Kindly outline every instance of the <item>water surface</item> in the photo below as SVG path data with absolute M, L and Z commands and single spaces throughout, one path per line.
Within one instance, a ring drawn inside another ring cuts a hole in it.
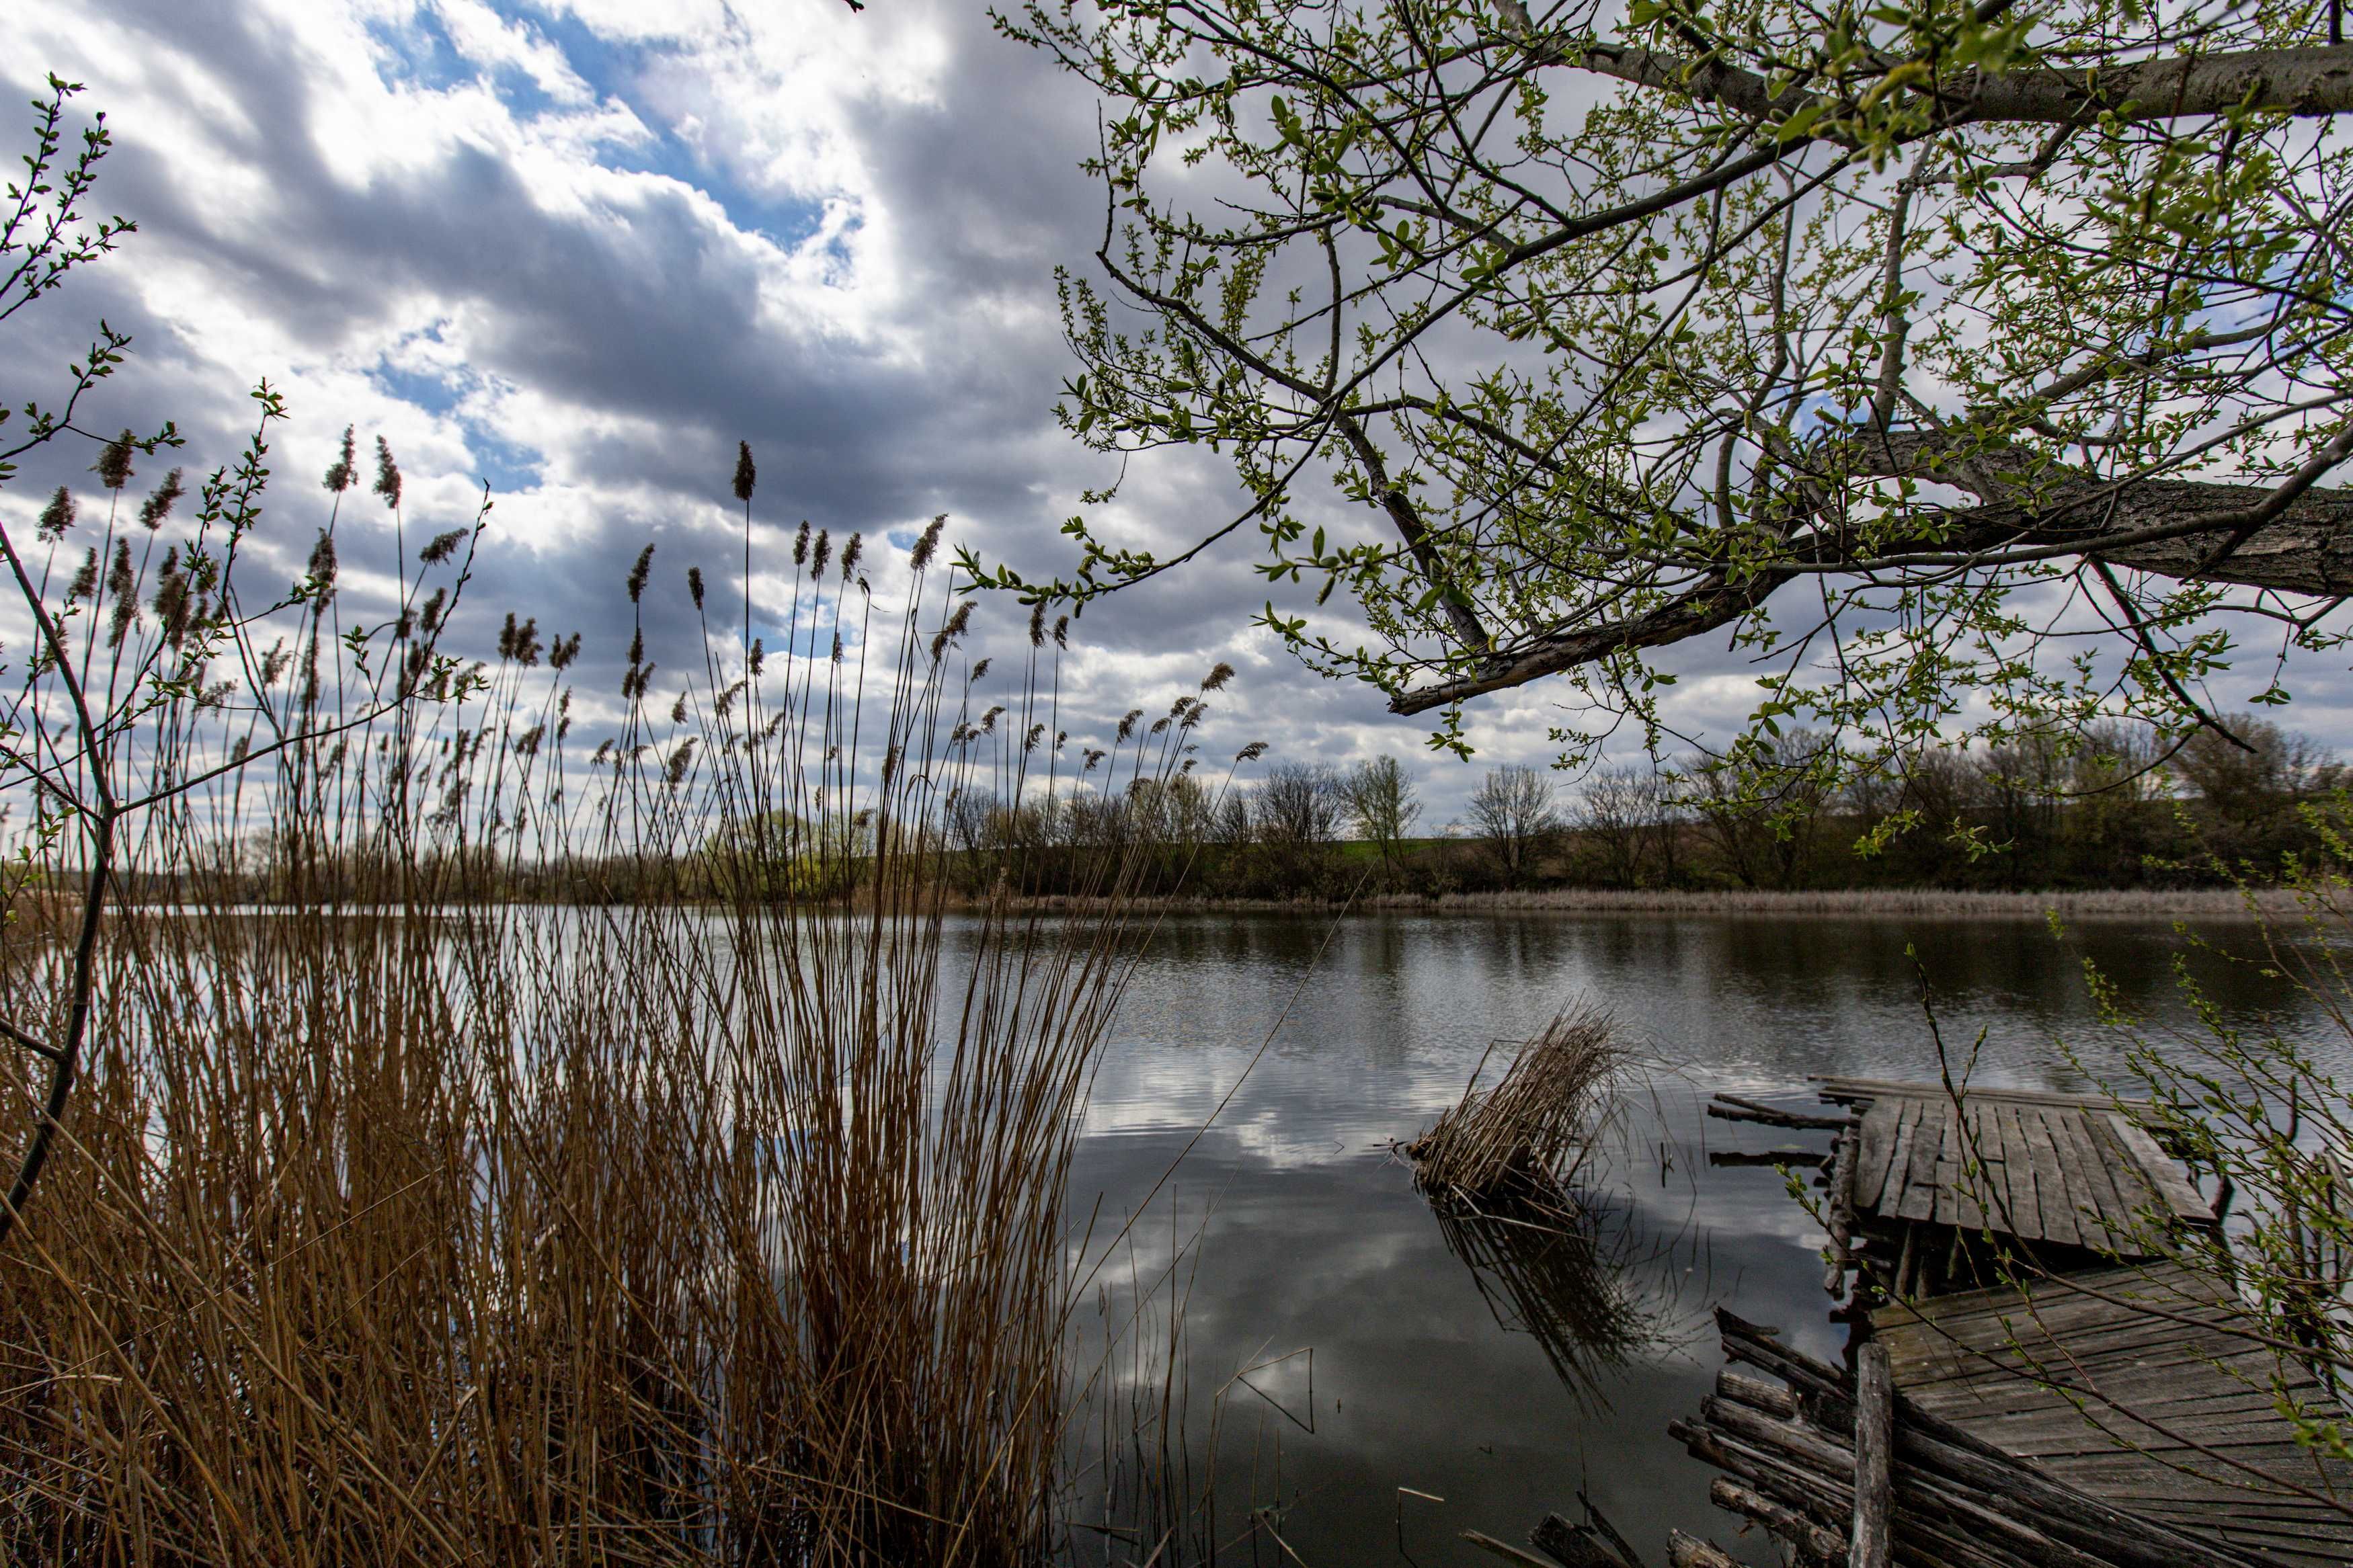
M 1910 945 L 1926 974 L 1948 1047 L 1977 1055 L 1979 1084 L 2074 1089 L 2092 1087 L 2058 1047 L 2065 1038 L 2094 1074 L 2117 1068 L 2116 1043 L 2095 1027 L 2080 963 L 2094 959 L 2132 1008 L 2178 1019 L 2170 963 L 2180 943 L 2167 922 L 2087 922 L 2061 941 L 2040 921 L 1578 915 L 1549 912 L 1331 919 L 1223 913 L 1171 917 L 1142 963 L 1094 1089 L 1073 1185 L 1082 1207 L 1102 1193 L 1098 1241 L 1157 1189 L 1160 1197 L 1107 1273 L 1115 1313 L 1132 1278 L 1170 1293 L 1155 1268 L 1178 1246 L 1187 1436 L 1202 1455 L 1214 1424 L 1219 1560 L 1308 1564 L 1494 1563 L 1458 1536 L 1470 1528 L 1518 1542 L 1546 1510 L 1575 1517 L 1581 1489 L 1655 1563 L 1672 1524 L 1769 1562 L 1705 1500 L 1710 1474 L 1666 1435 L 1669 1421 L 1694 1414 L 1720 1364 L 1706 1312 L 1716 1304 L 1781 1328 L 1799 1347 L 1835 1359 L 1846 1342 L 1823 1288 L 1822 1236 L 1772 1169 L 1709 1170 L 1709 1149 L 1827 1146 L 1827 1138 L 1704 1119 L 1704 1095 L 1723 1089 L 1817 1110 L 1808 1074 L 1920 1079 L 1936 1072 Z M 1524 1037 L 1579 996 L 1609 1006 L 1633 1048 L 1666 1066 L 1630 1101 L 1595 1194 L 1599 1258 L 1490 1232 L 1449 1236 L 1393 1152 L 1457 1098 L 1493 1041 Z M 2197 963 L 2227 1013 L 2252 1019 L 2280 997 L 2249 969 Z M 1087 1550 L 1103 1562 L 1143 1561 L 1154 1545 L 1105 1538 Z M 2252 948 L 2252 927 L 2211 931 L 2227 947 Z

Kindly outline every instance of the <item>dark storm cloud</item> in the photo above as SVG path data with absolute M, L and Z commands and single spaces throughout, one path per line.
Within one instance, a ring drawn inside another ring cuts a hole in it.
M 812 84 L 733 71 L 760 51 L 733 22 L 698 37 L 615 42 L 575 16 L 512 12 L 542 48 L 563 47 L 590 101 L 555 101 L 510 70 L 466 63 L 440 19 L 386 8 L 359 32 L 343 12 L 123 0 L 98 32 L 57 4 L 0 20 L 0 71 L 25 96 L 50 67 L 85 78 L 119 133 L 100 205 L 138 217 L 142 233 L 20 324 L 0 384 L 12 404 L 82 345 L 99 315 L 138 334 L 138 361 L 105 395 L 94 428 L 182 422 L 194 469 L 227 460 L 252 421 L 240 385 L 265 374 L 290 384 L 297 421 L 279 431 L 264 564 L 291 577 L 328 510 L 316 481 L 346 420 L 388 428 L 409 472 L 411 539 L 470 519 L 483 477 L 500 490 L 473 593 L 480 641 L 509 608 L 589 637 L 583 688 L 611 691 L 631 622 L 619 584 L 646 541 L 659 546 L 645 608 L 661 700 L 703 658 L 683 574 L 698 564 L 712 578 L 717 629 L 735 626 L 742 525 L 726 489 L 739 438 L 757 453 L 757 630 L 775 640 L 794 523 L 866 532 L 876 552 L 944 510 L 954 539 L 1035 576 L 1071 569 L 1061 521 L 1119 468 L 1058 433 L 1050 410 L 1071 365 L 1055 313 L 1054 267 L 1087 272 L 1104 222 L 1099 189 L 1075 168 L 1096 138 L 1092 98 L 1044 58 L 994 35 L 980 7 L 945 1 L 844 23 L 833 0 L 782 0 L 849 39 L 836 109 L 780 176 L 772 126 Z M 1208 752 L 1263 738 L 1293 761 L 1399 754 L 1421 769 L 1436 823 L 1452 817 L 1479 771 L 1430 756 L 1425 722 L 1391 718 L 1371 687 L 1314 678 L 1249 622 L 1271 594 L 1248 526 L 1186 569 L 1092 605 L 1076 625 L 1073 734 L 1103 733 L 1129 705 L 1162 706 L 1222 658 L 1242 672 L 1213 710 Z M 1138 458 L 1097 523 L 1121 543 L 1178 550 L 1232 519 L 1241 501 L 1226 462 L 1204 452 Z M 1484 761 L 1546 761 L 1568 694 L 1556 682 L 1492 699 L 1471 715 Z M 1720 640 L 1675 650 L 1679 713 L 1720 728 L 1754 705 L 1749 667 Z M 343 522 L 351 572 L 390 567 L 388 518 L 362 496 Z M 923 56 L 914 90 L 862 88 L 900 49 Z M 27 475 L 13 501 L 80 472 L 90 458 L 67 452 Z M 1302 489 L 1309 520 L 1364 529 L 1329 489 Z M 1018 647 L 1023 610 L 985 601 L 983 634 Z M 1318 626 L 1355 641 L 1338 595 Z M 1290 610 L 1312 584 L 1271 592 Z
M 500 459 L 539 482 L 500 499 L 471 595 L 493 619 L 509 607 L 592 636 L 585 681 L 609 687 L 627 631 L 617 584 L 644 541 L 659 543 L 646 609 L 653 653 L 671 673 L 700 668 L 699 635 L 681 585 L 690 563 L 726 581 L 741 546 L 723 491 L 736 438 L 750 438 L 760 459 L 758 567 L 765 596 L 793 521 L 879 533 L 949 511 L 953 538 L 1034 574 L 1068 569 L 1070 548 L 1056 531 L 1082 489 L 1115 471 L 1053 430 L 1050 407 L 1070 367 L 1055 312 L 1053 267 L 1083 261 L 1102 231 L 1100 193 L 1074 166 L 1093 143 L 1093 102 L 1041 57 L 994 36 L 977 8 L 942 5 L 931 18 L 944 56 L 924 93 L 861 101 L 849 138 L 864 179 L 857 224 L 888 222 L 895 299 L 888 319 L 861 333 L 769 309 L 776 254 L 731 214 L 778 218 L 781 198 L 748 189 L 724 143 L 674 159 L 701 188 L 653 176 L 553 192 L 505 146 L 466 135 L 353 179 L 333 151 L 348 107 L 299 35 L 248 7 L 146 5 L 118 16 L 170 69 L 116 84 L 93 68 L 91 102 L 113 104 L 123 147 L 108 171 L 107 195 L 223 304 L 276 325 L 278 345 L 185 342 L 141 297 L 135 267 L 98 273 L 71 303 L 140 322 L 144 377 L 163 369 L 169 399 L 133 399 L 154 418 L 174 405 L 208 463 L 227 455 L 246 412 L 203 376 L 226 365 L 240 377 L 336 365 L 438 420 L 475 461 L 436 488 L 430 453 L 406 452 L 418 532 L 462 521 L 492 439 L 543 447 Z M 1220 747 L 1266 738 L 1282 757 L 1342 760 L 1387 749 L 1417 757 L 1426 726 L 1388 718 L 1371 688 L 1317 680 L 1248 624 L 1269 588 L 1250 568 L 1260 542 L 1246 530 L 1187 570 L 1094 605 L 1077 626 L 1096 712 L 1072 718 L 1074 732 L 1106 730 L 1131 703 L 1163 703 L 1224 657 L 1241 666 Z M 1136 463 L 1107 527 L 1159 550 L 1178 547 L 1230 519 L 1240 503 L 1229 469 L 1207 454 L 1174 454 Z M 314 483 L 344 415 L 311 396 L 281 434 L 273 563 L 290 575 L 326 509 Z M 648 51 L 627 99 L 640 113 L 711 114 L 720 109 L 691 50 Z M 485 380 L 546 400 L 577 427 L 508 433 L 467 423 L 460 398 Z M 464 360 L 448 386 L 425 371 L 385 374 L 425 321 L 452 321 Z M 364 499 L 344 525 L 353 566 L 391 554 L 382 519 Z M 203 125 L 215 180 L 189 178 L 189 153 L 142 132 L 173 121 Z M 1021 611 L 990 602 L 980 625 L 1018 638 Z M 822 195 L 797 216 L 814 227 Z

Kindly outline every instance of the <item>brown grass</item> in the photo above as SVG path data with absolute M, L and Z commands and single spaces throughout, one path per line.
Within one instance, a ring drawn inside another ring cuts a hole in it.
M 1441 1202 L 1472 1203 L 1507 1197 L 1540 1196 L 1563 1191 L 1581 1166 L 1591 1145 L 1602 1098 L 1626 1060 L 1607 1012 L 1582 1004 L 1558 1014 L 1538 1036 L 1519 1045 L 1501 1079 L 1486 1090 L 1473 1086 L 1407 1150 L 1422 1188 Z
M 918 628 L 914 605 L 871 668 L 818 651 L 864 607 L 848 588 L 795 605 L 809 647 L 757 677 L 712 665 L 665 725 L 638 687 L 595 766 L 531 736 L 571 697 L 531 658 L 503 659 L 471 693 L 443 688 L 343 735 L 322 718 L 335 682 L 276 696 L 300 741 L 149 817 L 128 856 L 146 898 L 107 917 L 86 1075 L 31 1207 L 0 1252 L 0 1546 L 10 1562 L 147 1564 L 1016 1563 L 1050 1555 L 1073 1394 L 1066 1346 L 1075 1279 L 1064 1187 L 1085 1089 L 1134 951 L 1144 859 L 1113 837 L 1095 860 L 1092 914 L 1053 921 L 1017 909 L 1020 875 L 953 926 L 939 860 L 944 802 L 976 779 L 1016 797 L 1055 763 L 1016 728 L 967 722 L 955 637 Z M 628 901 L 577 909 L 469 901 L 470 881 L 570 858 L 634 867 Z M 11 1016 L 55 1025 L 71 957 L 28 903 L 0 950 Z M 179 770 L 248 716 L 180 706 L 116 755 L 125 765 Z M 1198 712 L 1127 749 L 1130 775 L 1166 776 Z M 57 847 L 42 879 L 70 889 L 80 872 Z M 259 877 L 279 903 L 237 904 Z

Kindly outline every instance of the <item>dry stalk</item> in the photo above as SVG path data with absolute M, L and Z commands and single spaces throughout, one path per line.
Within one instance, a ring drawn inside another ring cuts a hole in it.
M 1475 1204 L 1483 1200 L 1550 1196 L 1565 1193 L 1589 1150 L 1602 1099 L 1625 1060 L 1608 1014 L 1589 1005 L 1578 1005 L 1557 1015 L 1540 1034 L 1519 1046 L 1503 1078 L 1487 1090 L 1473 1087 L 1408 1150 L 1422 1188 L 1440 1202 Z
M 1128 973 L 1159 854 L 1125 807 L 1179 774 L 1197 719 L 1137 735 L 1090 792 L 1083 916 L 1024 910 L 1025 860 L 1008 851 L 995 895 L 974 903 L 944 875 L 946 804 L 961 790 L 1074 796 L 1033 727 L 1054 717 L 1033 673 L 1022 727 L 974 722 L 949 600 L 919 596 L 884 625 L 848 580 L 807 587 L 786 618 L 807 641 L 750 669 L 712 666 L 675 705 L 648 703 L 634 656 L 613 741 L 585 764 L 557 717 L 588 710 L 528 636 L 509 636 L 501 663 L 339 728 L 332 664 L 269 715 L 292 739 L 258 763 L 224 772 L 138 827 L 100 942 L 82 1096 L 59 1123 L 39 1203 L 0 1250 L 0 1554 L 16 1563 L 164 1564 L 1010 1564 L 1047 1558 L 1071 1403 L 1069 1164 L 1098 1048 Z M 71 989 L 74 945 L 54 913 L 79 873 L 61 839 L 22 892 L 0 946 L 0 984 L 25 1016 L 55 1018 Z M 162 777 L 200 773 L 256 715 L 185 701 L 156 708 L 119 759 Z M 10 1089 L 37 1100 L 43 1084 L 19 1061 Z

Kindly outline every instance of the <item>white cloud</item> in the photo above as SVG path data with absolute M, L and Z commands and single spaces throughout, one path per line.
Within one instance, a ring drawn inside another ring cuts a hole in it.
M 947 510 L 954 537 L 1035 575 L 1071 569 L 1060 524 L 1117 470 L 1061 435 L 1049 412 L 1071 364 L 1060 337 L 1051 268 L 1082 262 L 1100 228 L 1099 195 L 1074 165 L 1093 145 L 1094 104 L 1075 82 L 946 0 L 850 10 L 838 0 L 794 0 L 756 7 L 586 0 L 497 5 L 489 0 L 264 0 L 223 9 L 134 0 L 100 8 L 46 0 L 0 9 L 0 77 L 24 98 L 50 68 L 85 81 L 119 136 L 100 200 L 141 220 L 126 250 L 46 304 L 38 346 L 0 370 L 12 398 L 101 313 L 138 330 L 140 358 L 118 388 L 127 409 L 183 421 L 198 468 L 221 460 L 250 418 L 239 391 L 264 374 L 286 392 L 297 419 L 277 442 L 287 549 L 300 551 L 321 500 L 311 486 L 345 422 L 393 441 L 423 527 L 469 517 L 486 475 L 500 488 L 483 591 L 543 600 L 543 622 L 596 628 L 637 545 L 651 532 L 735 590 L 725 477 L 738 438 L 761 456 L 759 592 L 781 591 L 776 545 L 801 518 L 874 541 Z M 1451 818 L 1478 773 L 1430 756 L 1428 722 L 1393 719 L 1370 687 L 1317 680 L 1250 620 L 1269 594 L 1249 525 L 1184 571 L 1096 605 L 1082 619 L 1064 689 L 1074 733 L 1193 684 L 1219 658 L 1242 672 L 1214 712 L 1205 753 L 1265 738 L 1293 761 L 1400 755 L 1424 771 L 1433 826 Z M 1239 501 L 1223 460 L 1198 452 L 1137 460 L 1114 506 L 1089 509 L 1106 537 L 1167 553 L 1231 518 Z M 1489 698 L 1466 716 L 1482 761 L 1546 762 L 1572 693 L 1556 681 Z M 1715 642 L 1678 651 L 1677 717 L 1719 731 L 1755 704 L 1748 671 Z M 2312 718 L 2337 732 L 2345 698 L 2332 688 Z M 983 622 L 1010 632 L 1021 612 L 987 605 Z

